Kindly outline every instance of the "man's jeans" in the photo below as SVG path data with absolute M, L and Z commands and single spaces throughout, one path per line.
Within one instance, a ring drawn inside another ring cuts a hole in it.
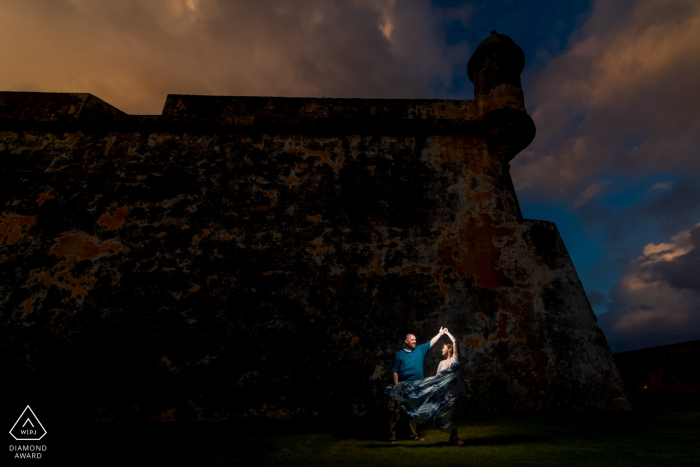
M 396 425 L 398 421 L 402 414 L 407 417 L 408 417 L 403 407 L 397 405 L 392 413 L 390 420 L 390 439 L 396 439 Z M 417 438 L 417 425 L 416 421 L 409 419 L 409 426 L 410 434 L 411 438 Z

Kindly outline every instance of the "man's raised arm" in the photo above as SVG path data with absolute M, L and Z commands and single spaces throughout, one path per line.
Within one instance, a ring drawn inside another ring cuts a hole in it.
M 440 338 L 445 332 L 445 328 L 441 327 L 439 333 L 431 339 L 430 344 L 431 349 L 432 347 Z

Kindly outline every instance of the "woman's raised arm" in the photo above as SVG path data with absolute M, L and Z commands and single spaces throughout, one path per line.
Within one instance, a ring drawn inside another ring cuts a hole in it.
M 449 337 L 452 342 L 453 346 L 453 356 L 454 360 L 459 361 L 459 348 L 455 338 L 448 330 L 444 333 Z

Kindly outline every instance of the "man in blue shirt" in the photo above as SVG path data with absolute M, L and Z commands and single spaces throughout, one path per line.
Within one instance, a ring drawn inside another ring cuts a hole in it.
M 445 328 L 441 327 L 439 333 L 429 341 L 417 347 L 415 335 L 411 334 L 406 335 L 405 340 L 405 347 L 398 352 L 394 359 L 392 367 L 392 374 L 394 386 L 403 381 L 409 382 L 424 379 L 423 364 L 425 356 L 430 349 L 439 339 L 445 332 Z M 405 413 L 405 409 L 398 405 L 393 412 L 390 421 L 390 434 L 389 441 L 392 443 L 399 443 L 396 439 L 396 424 L 400 417 L 402 412 Z M 424 441 L 424 439 L 419 437 L 417 433 L 417 423 L 410 419 L 409 424 L 411 440 L 416 441 Z

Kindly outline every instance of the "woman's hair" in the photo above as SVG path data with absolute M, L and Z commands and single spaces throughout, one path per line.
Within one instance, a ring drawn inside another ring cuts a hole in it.
M 447 347 L 449 353 L 452 354 L 453 354 L 453 345 L 451 344 L 444 344 L 445 347 Z

